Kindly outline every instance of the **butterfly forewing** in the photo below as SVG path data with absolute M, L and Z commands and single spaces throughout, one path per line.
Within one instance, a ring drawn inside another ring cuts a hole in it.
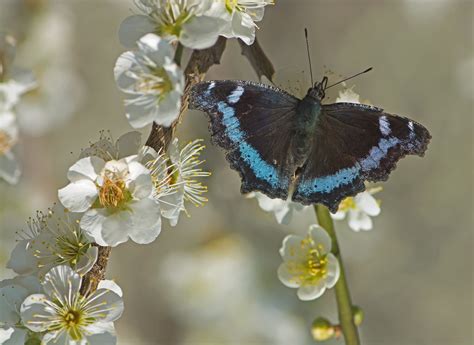
M 386 180 L 391 172 L 395 167 L 398 160 L 408 154 L 424 155 L 431 137 L 428 131 L 421 125 L 407 118 L 384 113 L 382 109 L 359 104 L 347 103 L 336 103 L 323 106 L 315 134 L 312 148 L 298 178 L 293 196 L 293 200 L 306 204 L 319 203 L 325 204 L 334 212 L 342 199 L 348 196 L 352 196 L 365 189 L 364 181 L 379 181 Z
M 200 109 L 210 115 L 210 126 L 213 142 L 224 148 L 227 152 L 226 156 L 232 167 L 240 173 L 242 180 L 241 192 L 245 193 L 254 190 L 262 191 L 271 197 L 286 199 L 288 195 L 288 189 L 293 175 L 296 168 L 289 152 L 290 148 L 296 114 L 295 110 L 299 100 L 286 92 L 268 85 L 244 81 L 223 81 L 204 82 L 193 87 L 190 97 L 190 108 Z

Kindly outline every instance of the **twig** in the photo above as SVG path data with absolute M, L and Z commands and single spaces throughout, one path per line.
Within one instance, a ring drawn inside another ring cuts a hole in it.
M 275 71 L 273 65 L 266 55 L 259 43 L 256 37 L 253 44 L 249 46 L 239 39 L 239 43 L 241 47 L 241 53 L 248 59 L 250 63 L 257 75 L 260 80 L 262 76 L 267 77 L 272 82 Z

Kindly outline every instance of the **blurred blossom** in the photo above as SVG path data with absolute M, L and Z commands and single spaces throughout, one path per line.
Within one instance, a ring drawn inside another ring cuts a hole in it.
M 16 277 L 12 279 L 7 279 L 0 281 L 0 344 L 8 345 L 25 344 L 27 337 L 27 330 L 21 322 L 20 307 L 24 300 L 30 295 L 41 291 L 41 286 L 38 279 L 36 277 L 27 276 L 23 277 Z
M 120 288 L 109 289 L 100 284 L 97 290 L 85 296 L 80 295 L 81 277 L 68 266 L 57 266 L 47 273 L 42 284 L 44 294 L 33 294 L 27 297 L 21 306 L 21 317 L 25 326 L 33 332 L 45 332 L 41 343 L 80 344 L 100 345 L 117 343 L 113 322 L 121 316 L 124 307 L 121 295 L 116 293 Z
M 136 3 L 139 9 L 142 14 L 134 15 L 127 17 L 121 24 L 119 31 L 119 38 L 122 45 L 129 49 L 135 48 L 138 40 L 146 34 L 153 33 L 165 39 L 172 41 L 178 40 L 184 46 L 194 49 L 202 49 L 210 47 L 215 44 L 219 35 L 226 25 L 226 21 L 218 16 L 214 15 L 217 4 L 212 0 L 137 0 Z
M 336 100 L 336 103 L 345 103 L 343 102 L 352 103 L 360 103 L 360 96 L 351 89 L 353 88 L 348 88 L 341 91 L 339 91 L 339 95 Z
M 224 37 L 231 38 L 239 38 L 248 45 L 254 44 L 255 36 L 255 30 L 258 26 L 254 23 L 263 20 L 265 5 L 274 4 L 274 0 L 217 0 L 224 10 L 220 10 L 223 12 L 222 16 L 228 23 L 222 34 Z
M 0 111 L 0 178 L 4 179 L 7 183 L 16 184 L 20 178 L 21 172 L 13 150 L 18 140 L 18 129 L 15 121 L 15 117 L 13 113 L 9 111 Z
M 309 229 L 307 236 L 289 235 L 284 239 L 280 252 L 284 262 L 280 266 L 278 270 L 278 276 L 281 282 L 288 287 L 293 288 L 298 288 L 297 294 L 300 299 L 306 301 L 315 299 L 321 296 L 327 288 L 331 288 L 336 284 L 340 273 L 339 264 L 335 256 L 330 252 L 331 248 L 331 239 L 324 229 L 316 225 L 312 225 Z
M 278 223 L 287 225 L 291 222 L 294 212 L 298 212 L 304 210 L 309 206 L 304 206 L 299 203 L 293 202 L 290 199 L 284 200 L 276 198 L 274 199 L 270 198 L 264 194 L 259 192 L 252 192 L 247 195 L 248 198 L 256 198 L 261 209 L 267 212 L 273 212 Z
M 146 167 L 136 161 L 137 155 L 118 160 L 111 160 L 106 162 L 101 158 L 92 156 L 81 159 L 69 168 L 68 177 L 71 183 L 58 191 L 59 199 L 66 208 L 73 212 L 85 212 L 80 221 L 81 228 L 101 246 L 115 246 L 126 241 L 130 238 L 137 243 L 144 244 L 152 242 L 159 234 L 161 229 L 160 205 L 151 197 L 153 187 L 150 172 Z
M 11 256 L 6 268 L 10 268 L 18 274 L 25 275 L 35 275 L 42 279 L 47 272 L 55 266 L 62 265 L 68 265 L 80 274 L 84 274 L 90 270 L 96 261 L 98 253 L 98 247 L 92 246 L 92 242 L 79 227 L 80 214 L 76 214 L 68 212 L 60 205 L 56 205 L 46 213 L 38 212 L 35 218 L 31 218 L 28 222 L 28 230 L 20 232 L 21 239 L 17 244 L 11 255 Z
M 38 80 L 38 87 L 32 92 L 26 94 L 24 100 L 18 107 L 18 119 L 21 130 L 31 135 L 40 136 L 65 124 L 74 114 L 83 102 L 85 93 L 82 79 L 74 67 L 74 50 L 76 42 L 74 35 L 74 15 L 67 4 L 59 2 L 52 4 L 44 4 L 44 9 L 36 14 L 32 21 L 19 50 L 19 58 L 27 62 L 33 69 Z
M 117 60 L 114 71 L 116 81 L 118 86 L 126 95 L 125 105 L 127 118 L 133 128 L 140 128 L 155 122 L 160 125 L 168 127 L 178 118 L 181 106 L 181 99 L 184 89 L 184 76 L 181 70 L 173 60 L 174 52 L 173 47 L 165 40 L 153 34 L 147 34 L 138 41 L 138 50 L 123 53 Z
M 355 231 L 366 230 L 371 230 L 373 227 L 373 223 L 371 218 L 380 214 L 381 210 L 378 202 L 372 195 L 380 191 L 382 188 L 373 188 L 358 194 L 354 197 L 346 197 L 340 204 L 338 210 L 335 214 L 331 214 L 332 218 L 338 220 L 343 220 L 348 214 L 348 221 L 349 227 Z

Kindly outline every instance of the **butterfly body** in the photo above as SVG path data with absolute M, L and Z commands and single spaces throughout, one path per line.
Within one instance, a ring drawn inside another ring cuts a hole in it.
M 375 181 L 386 180 L 400 158 L 408 154 L 423 155 L 431 136 L 423 126 L 407 118 L 385 113 L 382 109 L 361 104 L 347 103 L 323 104 L 327 82 L 325 77 L 321 82 L 314 85 L 303 99 L 299 99 L 276 87 L 252 82 L 227 80 L 204 82 L 193 87 L 190 96 L 190 108 L 204 111 L 210 115 L 210 129 L 213 142 L 226 150 L 226 157 L 233 169 L 239 171 L 242 181 L 241 192 L 260 191 L 273 198 L 287 199 L 290 193 L 293 200 L 305 204 L 321 203 L 327 206 L 334 212 L 342 199 L 365 189 L 364 181 Z

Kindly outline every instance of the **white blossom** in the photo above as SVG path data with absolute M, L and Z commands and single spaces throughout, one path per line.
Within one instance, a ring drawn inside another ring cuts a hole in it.
M 84 158 L 94 156 L 98 157 L 105 161 L 118 160 L 135 155 L 139 155 L 142 148 L 141 141 L 141 133 L 136 131 L 132 131 L 121 135 L 115 142 L 110 136 L 106 137 L 105 132 L 101 132 L 99 140 L 90 143 L 88 148 L 81 150 L 80 158 Z
M 265 5 L 274 4 L 274 0 L 217 0 L 221 7 L 222 17 L 227 21 L 227 25 L 222 33 L 223 36 L 229 38 L 239 38 L 248 45 L 254 44 L 255 36 L 255 30 L 258 26 L 254 23 L 263 20 Z M 214 14 L 219 11 L 213 10 Z
M 378 201 L 371 195 L 381 190 L 380 188 L 373 188 L 358 194 L 354 197 L 346 197 L 340 204 L 338 210 L 335 214 L 331 214 L 332 218 L 337 220 L 341 220 L 348 216 L 348 226 L 355 231 L 366 230 L 371 230 L 373 227 L 373 223 L 371 218 L 380 214 L 381 210 Z
M 280 199 L 276 198 L 273 199 L 260 192 L 252 192 L 247 195 L 248 198 L 256 198 L 258 202 L 260 208 L 265 211 L 274 213 L 276 219 L 279 224 L 283 224 L 288 225 L 291 221 L 294 213 L 299 212 L 307 208 L 307 206 L 304 206 L 299 203 L 294 202 L 289 199 L 285 200 Z
M 14 148 L 18 140 L 18 130 L 15 117 L 13 113 L 9 111 L 0 111 L 0 178 L 11 184 L 16 184 L 20 178 L 21 172 L 20 168 L 14 153 Z
M 12 279 L 7 279 L 0 281 L 0 344 L 5 345 L 11 345 L 24 344 L 27 339 L 27 331 L 28 331 L 21 321 L 20 308 L 24 300 L 30 295 L 41 291 L 41 286 L 38 279 L 36 277 L 28 276 L 18 276 Z
M 278 277 L 283 284 L 291 288 L 298 288 L 297 294 L 300 299 L 305 301 L 315 299 L 321 296 L 327 288 L 332 288 L 336 283 L 339 277 L 340 271 L 339 264 L 336 257 L 330 252 L 331 248 L 331 239 L 324 229 L 316 225 L 312 225 L 309 229 L 307 236 L 289 235 L 284 239 L 280 252 L 284 262 L 280 266 L 278 270 Z
M 113 322 L 119 318 L 123 311 L 123 302 L 121 296 L 112 290 L 99 285 L 97 290 L 84 296 L 80 295 L 81 277 L 68 266 L 63 265 L 54 267 L 51 271 L 47 273 L 42 284 L 44 293 L 29 295 L 22 304 L 20 310 L 23 323 L 27 328 L 34 332 L 44 332 L 42 344 L 52 343 L 57 344 L 88 344 L 93 345 L 116 344 L 116 337 Z
M 52 267 L 65 264 L 68 265 L 80 274 L 84 274 L 89 271 L 97 260 L 98 250 L 97 246 L 92 246 L 92 239 L 87 236 L 79 226 L 80 214 L 69 212 L 59 205 L 55 205 L 52 209 L 49 209 L 47 213 L 38 212 L 35 218 L 31 218 L 28 222 L 28 229 L 20 233 L 21 239 L 17 244 L 12 253 L 9 261 L 7 267 L 13 269 L 17 274 L 26 275 L 35 275 L 42 278 Z
M 81 228 L 101 246 L 115 246 L 126 241 L 130 238 L 137 243 L 143 244 L 152 242 L 159 234 L 161 230 L 161 220 L 159 203 L 152 199 L 153 186 L 149 170 L 137 161 L 137 155 L 117 160 L 106 161 L 96 156 L 82 158 L 69 169 L 68 178 L 71 183 L 58 191 L 59 199 L 66 208 L 73 212 L 85 212 L 80 221 Z
M 118 86 L 126 95 L 125 105 L 127 118 L 133 128 L 140 128 L 155 122 L 160 125 L 168 127 L 177 119 L 181 106 L 181 99 L 184 89 L 184 77 L 180 68 L 173 60 L 174 51 L 172 46 L 165 40 L 153 34 L 147 34 L 138 41 L 138 50 L 125 52 L 117 60 L 114 71 L 116 81 Z
M 149 33 L 153 33 L 172 42 L 177 40 L 184 46 L 193 49 L 202 49 L 210 47 L 215 44 L 219 35 L 226 25 L 226 21 L 218 16 L 213 16 L 213 9 L 216 5 L 213 0 L 137 0 L 136 3 L 141 13 L 127 17 L 121 24 L 119 31 L 119 40 L 125 47 L 131 49 L 136 47 L 136 42 L 143 36 Z

